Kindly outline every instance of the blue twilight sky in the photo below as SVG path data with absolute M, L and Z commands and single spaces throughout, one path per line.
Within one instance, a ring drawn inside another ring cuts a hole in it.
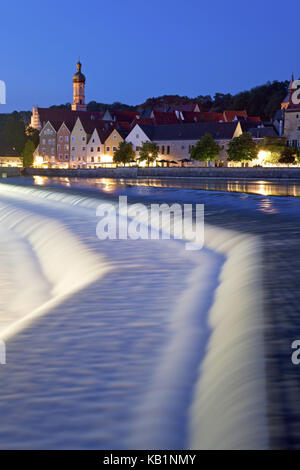
M 300 43 L 299 28 L 300 0 L 290 0 L 286 3 L 278 0 L 252 0 L 248 2 L 237 0 L 116 0 L 112 1 L 106 0 L 31 0 L 14 2 L 6 0 L 0 6 L 1 23 L 0 28 L 0 79 L 7 83 L 7 105 L 0 105 L 0 113 L 15 110 L 31 109 L 33 104 L 46 107 L 52 104 L 61 104 L 72 100 L 72 76 L 79 55 L 83 66 L 83 73 L 87 76 L 86 99 L 109 103 L 119 101 L 130 104 L 139 104 L 149 97 L 167 94 L 178 94 L 192 97 L 202 94 L 213 94 L 217 91 L 235 93 L 274 79 L 281 80 L 288 79 L 293 71 L 300 77 Z

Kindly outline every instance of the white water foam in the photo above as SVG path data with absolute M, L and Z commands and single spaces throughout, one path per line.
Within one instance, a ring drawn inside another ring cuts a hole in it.
M 6 340 L 28 325 L 32 320 L 45 313 L 66 298 L 105 274 L 110 268 L 107 262 L 98 254 L 91 253 L 66 227 L 50 218 L 35 215 L 11 203 L 7 204 L 0 202 L 0 220 L 1 228 L 0 235 L 1 245 L 6 248 L 0 251 L 2 266 L 1 274 L 5 279 L 1 295 L 0 338 Z
M 220 266 L 212 265 L 212 259 L 204 260 L 203 256 L 195 254 L 204 263 L 191 273 L 190 287 L 182 293 L 172 317 L 169 339 L 153 379 L 153 384 L 136 408 L 135 419 L 131 426 L 131 434 L 127 441 L 129 447 L 142 446 L 146 448 L 161 447 L 161 443 L 168 447 L 174 423 L 173 414 L 180 407 L 185 361 L 198 359 L 198 376 L 188 414 L 189 437 L 187 447 L 201 449 L 219 449 L 268 448 L 263 337 L 263 322 L 260 245 L 260 239 L 205 225 L 205 247 L 223 256 L 225 260 L 217 283 L 217 273 Z M 57 281 L 53 290 L 58 296 L 67 293 L 70 282 L 66 281 L 64 274 L 60 276 L 51 255 L 57 249 L 57 261 L 61 260 L 62 254 L 55 239 L 61 229 L 52 221 L 48 221 L 51 235 L 45 247 L 39 241 L 41 236 L 46 237 L 46 230 L 38 233 L 39 227 L 35 220 L 30 218 L 28 226 L 24 220 L 24 210 L 18 213 L 17 231 L 13 221 L 15 215 L 11 218 L 10 231 L 13 227 L 17 235 L 30 241 L 29 246 L 33 247 L 46 280 L 40 292 L 45 292 L 47 283 L 51 285 Z M 94 211 L 99 202 L 89 198 L 28 188 L 0 185 L 0 190 L 14 198 L 25 197 L 31 204 L 41 198 L 58 203 L 81 207 Z M 215 290 L 215 299 L 210 309 L 203 308 L 207 293 Z M 78 273 L 82 277 L 84 251 L 79 250 Z M 70 256 L 78 250 L 78 241 L 70 238 Z M 89 273 L 94 256 L 86 266 Z M 100 259 L 98 276 L 103 267 Z M 17 331 L 10 327 L 10 333 Z M 67 246 L 64 237 L 63 246 Z M 72 279 L 71 269 L 68 275 Z M 200 339 L 203 344 L 196 344 Z

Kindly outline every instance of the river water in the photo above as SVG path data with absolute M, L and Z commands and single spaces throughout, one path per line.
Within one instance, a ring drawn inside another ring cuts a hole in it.
M 268 440 L 258 416 L 252 420 L 248 413 L 256 414 L 253 405 L 247 409 L 249 426 L 262 440 L 253 440 L 253 447 L 299 448 L 300 432 L 300 369 L 291 362 L 291 343 L 300 337 L 300 198 L 300 182 L 169 179 L 134 180 L 46 178 L 37 177 L 6 181 L 8 185 L 16 184 L 26 188 L 33 186 L 45 194 L 41 203 L 35 195 L 7 195 L 4 188 L 0 195 L 3 211 L 2 226 L 18 237 L 19 263 L 31 256 L 21 243 L 29 234 L 39 251 L 42 243 L 33 239 L 37 230 L 29 231 L 35 222 L 40 226 L 55 221 L 57 227 L 49 226 L 46 240 L 44 233 L 40 235 L 46 248 L 40 255 L 43 263 L 37 263 L 30 268 L 31 276 L 40 283 L 37 291 L 32 293 L 38 300 L 37 305 L 48 301 L 49 283 L 64 292 L 64 297 L 51 308 L 51 312 L 36 319 L 7 339 L 8 358 L 6 366 L 0 367 L 1 384 L 0 399 L 1 424 L 0 429 L 0 448 L 121 448 L 148 447 L 183 448 L 197 445 L 197 439 L 191 436 L 188 409 L 194 409 L 204 421 L 211 416 L 211 411 L 198 410 L 192 395 L 197 388 L 196 372 L 200 356 L 212 349 L 203 337 L 187 338 L 192 347 L 185 358 L 186 346 L 176 351 L 178 361 L 182 361 L 181 376 L 174 373 L 177 369 L 163 348 L 171 336 L 168 327 L 170 311 L 175 309 L 179 291 L 187 289 L 190 268 L 196 261 L 176 245 L 159 242 L 154 246 L 144 243 L 107 243 L 100 253 L 94 234 L 96 220 L 82 208 L 60 210 L 62 204 L 52 199 L 66 194 L 73 198 L 72 205 L 78 205 L 77 200 L 116 200 L 121 195 L 126 195 L 129 202 L 159 202 L 200 203 L 205 205 L 205 223 L 214 228 L 258 240 L 259 260 L 262 276 L 259 282 L 263 296 L 263 310 L 253 322 L 263 331 L 266 399 L 262 395 L 255 376 L 247 377 L 247 393 L 257 393 L 256 408 L 265 410 L 268 430 Z M 198 258 L 205 269 L 202 297 L 206 299 L 208 309 L 214 298 L 217 280 L 225 259 L 212 248 L 208 248 Z M 86 277 L 97 271 L 97 276 L 79 289 L 67 293 L 57 279 L 61 277 L 70 286 L 86 269 Z M 227 378 L 223 395 L 230 390 L 232 395 L 241 388 L 242 369 L 253 365 L 243 356 L 238 382 L 229 383 Z M 226 442 L 223 435 L 212 434 L 210 447 L 216 448 L 215 438 L 219 439 L 221 447 L 246 447 L 242 441 Z M 13 280 L 4 276 L 1 286 L 7 292 L 14 289 Z M 15 316 L 19 315 L 21 305 L 27 305 L 27 299 L 20 298 L 16 308 L 9 307 Z M 31 285 L 25 270 L 19 274 L 27 292 Z M 68 264 L 73 252 L 78 257 L 67 271 L 58 265 Z M 255 355 L 255 363 L 259 363 L 261 353 L 248 348 L 248 353 Z M 237 424 L 230 416 L 227 433 Z M 163 356 L 167 369 L 158 369 Z M 64 234 L 65 229 L 70 230 L 76 240 Z M 11 251 L 18 245 L 10 237 Z M 207 345 L 200 351 L 197 344 L 202 341 Z M 246 302 L 252 302 L 255 295 L 252 291 Z M 14 226 L 17 216 L 19 221 L 18 232 Z M 9 269 L 11 260 L 3 255 Z M 180 389 L 180 382 L 186 382 L 186 388 Z M 24 214 L 29 226 L 23 227 Z M 151 403 L 149 416 L 145 404 Z M 93 255 L 89 262 L 89 255 L 97 252 L 98 260 Z M 169 395 L 170 382 L 175 392 Z M 62 246 L 62 250 L 56 253 L 56 245 Z M 233 347 L 233 342 L 228 342 L 229 352 Z M 164 388 L 160 390 L 159 384 L 165 380 Z M 57 238 L 55 249 L 50 243 Z M 3 312 L 7 309 L 3 296 Z M 190 312 L 190 322 L 196 321 Z M 66 242 L 71 250 L 65 251 Z M 55 255 L 55 267 L 51 258 Z M 240 313 L 245 314 L 246 306 Z

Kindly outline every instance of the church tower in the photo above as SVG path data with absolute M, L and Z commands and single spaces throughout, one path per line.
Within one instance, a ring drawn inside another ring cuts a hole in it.
M 288 109 L 288 108 L 292 101 L 292 96 L 294 92 L 297 88 L 294 84 L 294 74 L 292 74 L 291 80 L 289 84 L 288 90 L 288 94 L 284 100 L 281 104 L 281 109 L 284 110 Z
M 82 74 L 81 69 L 82 64 L 78 60 L 77 67 L 77 71 L 73 76 L 73 99 L 72 110 L 75 111 L 86 111 L 85 96 L 85 76 Z

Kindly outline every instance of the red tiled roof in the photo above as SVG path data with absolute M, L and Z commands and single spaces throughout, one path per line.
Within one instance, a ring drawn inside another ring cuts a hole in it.
M 223 113 L 224 121 L 227 122 L 232 122 L 235 118 L 236 117 L 242 117 L 247 118 L 247 111 L 245 110 L 225 110 Z
M 223 114 L 221 113 L 209 112 L 182 112 L 183 120 L 184 123 L 201 122 L 216 122 L 223 121 Z
M 162 112 L 153 110 L 153 118 L 156 125 L 157 125 L 178 124 L 180 122 L 175 113 L 176 112 Z
M 109 110 L 110 115 L 112 116 L 115 121 L 125 122 L 123 121 L 130 122 L 130 124 L 133 120 L 140 116 L 140 113 L 136 111 L 118 110 Z
M 147 125 L 155 125 L 154 119 L 152 118 L 138 118 L 140 119 L 136 119 L 130 124 L 131 130 L 136 124 Z
M 73 111 L 68 109 L 46 108 L 41 108 L 37 108 L 42 127 L 47 121 L 54 122 L 64 122 L 62 121 L 71 122 L 76 122 L 77 117 L 87 120 L 95 121 L 102 120 L 104 113 L 99 112 L 83 111 Z

